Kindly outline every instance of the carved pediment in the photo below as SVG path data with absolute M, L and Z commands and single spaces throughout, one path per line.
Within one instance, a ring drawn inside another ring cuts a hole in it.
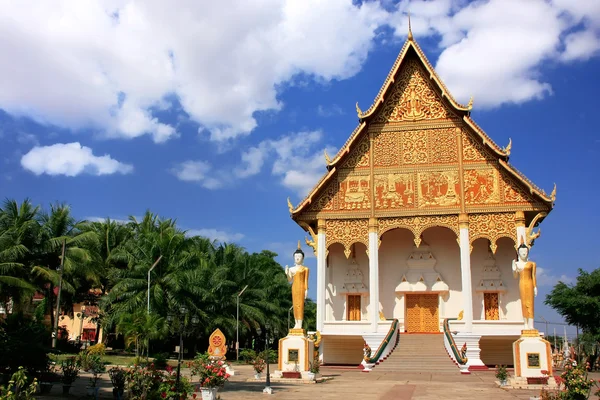
M 381 109 L 372 121 L 378 123 L 429 120 L 434 119 L 445 119 L 454 117 L 454 114 L 448 109 L 434 89 L 427 74 L 416 59 L 408 59 L 403 64 L 397 75 L 389 96 L 385 99 Z

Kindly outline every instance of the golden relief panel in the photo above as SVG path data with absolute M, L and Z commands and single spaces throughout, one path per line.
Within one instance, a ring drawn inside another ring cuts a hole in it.
M 468 163 L 469 162 L 473 162 L 491 160 L 496 160 L 492 153 L 485 148 L 482 142 L 473 138 L 471 134 L 463 130 L 461 133 L 463 149 L 463 161 Z
M 504 171 L 500 175 L 501 185 L 503 196 L 503 201 L 506 203 L 534 203 L 534 201 L 527 191 L 522 188 L 520 184 L 519 184 Z
M 374 138 L 373 146 L 374 158 L 374 166 L 384 167 L 397 166 L 400 164 L 399 158 L 400 160 L 400 136 L 398 132 L 386 131 L 378 131 L 373 134 Z
M 349 175 L 344 180 L 339 183 L 338 205 L 337 209 L 342 210 L 369 210 L 371 206 L 370 197 L 371 197 L 370 188 L 370 175 Z
M 497 249 L 497 240 L 502 237 L 508 237 L 514 241 L 516 234 L 515 212 L 509 213 L 497 213 L 475 214 L 469 214 L 469 232 L 471 245 L 476 240 L 480 238 L 487 238 L 490 242 L 490 248 L 494 254 Z
M 325 189 L 322 192 L 317 198 L 317 200 L 312 202 L 308 209 L 308 212 L 334 211 L 334 204 L 337 192 L 337 182 L 334 176 L 333 182 L 327 185 Z
M 415 204 L 415 183 L 414 174 L 410 173 L 390 173 L 388 174 L 375 175 L 375 208 L 379 210 L 387 210 L 403 208 L 413 208 Z
M 400 151 L 402 163 L 405 164 L 419 164 L 428 163 L 429 159 L 428 154 L 428 132 L 424 130 L 419 130 L 417 131 L 409 131 L 401 132 L 401 147 Z
M 341 165 L 341 168 L 358 168 L 369 167 L 369 151 L 370 143 L 368 135 L 365 135 L 362 140 L 358 143 L 350 153 L 346 159 Z
M 389 96 L 384 102 L 381 110 L 372 121 L 378 123 L 409 121 L 417 121 L 427 119 L 439 119 L 450 118 L 453 116 L 444 105 L 430 84 L 428 74 L 421 68 L 416 60 L 407 60 L 398 75 Z
M 326 220 L 326 248 L 329 249 L 329 246 L 335 243 L 341 243 L 344 247 L 344 253 L 348 259 L 351 254 L 351 246 L 355 243 L 363 243 L 368 248 L 369 244 L 368 235 L 368 219 L 350 219 L 346 220 Z
M 429 131 L 430 157 L 430 161 L 433 163 L 454 163 L 458 162 L 458 153 L 457 136 L 455 128 L 447 128 L 445 129 L 437 129 Z
M 500 203 L 500 193 L 498 173 L 497 169 L 465 169 L 464 174 L 465 194 L 464 192 L 465 203 L 469 205 L 483 205 Z
M 389 167 L 403 165 L 432 164 L 450 164 L 458 162 L 458 150 L 456 128 L 451 127 L 449 128 L 427 129 L 420 129 L 405 131 L 398 131 L 394 132 L 386 131 L 382 131 L 374 133 L 374 165 L 377 167 Z
M 422 233 L 427 229 L 433 227 L 445 227 L 451 229 L 459 237 L 459 224 L 458 215 L 432 215 L 430 216 L 402 217 L 380 218 L 378 220 L 378 234 L 380 238 L 385 232 L 394 229 L 401 228 L 410 230 L 414 236 L 414 242 L 417 247 L 420 246 Z
M 460 194 L 460 184 L 458 171 L 443 171 L 439 172 L 422 172 L 418 173 L 418 208 L 435 207 L 449 207 L 459 205 L 460 201 L 459 192 Z

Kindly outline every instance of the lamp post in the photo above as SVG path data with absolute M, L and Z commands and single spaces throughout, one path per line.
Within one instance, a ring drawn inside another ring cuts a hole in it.
M 179 344 L 178 361 L 176 377 L 176 382 L 175 386 L 179 394 L 180 387 L 180 383 L 181 367 L 183 351 L 183 336 L 185 325 L 185 318 L 188 313 L 187 307 L 181 305 L 179 309 L 179 313 L 177 316 L 179 324 Z M 192 325 L 195 326 L 199 323 L 198 317 L 194 315 L 192 318 Z M 174 316 L 170 313 L 168 316 L 168 321 L 171 322 L 174 320 Z
M 267 322 L 265 325 L 265 341 L 266 363 L 266 385 L 264 389 L 263 388 L 263 393 L 272 394 L 272 391 L 270 379 L 269 356 L 270 350 L 269 346 L 268 335 L 270 327 L 270 324 Z
M 239 305 L 240 297 L 247 288 L 248 286 L 247 284 L 237 295 L 237 303 L 236 324 L 236 361 L 239 361 Z
M 544 334 L 546 338 L 547 338 L 549 334 L 548 331 L 548 321 L 542 316 L 540 316 L 541 321 L 544 322 L 545 322 L 545 330 Z

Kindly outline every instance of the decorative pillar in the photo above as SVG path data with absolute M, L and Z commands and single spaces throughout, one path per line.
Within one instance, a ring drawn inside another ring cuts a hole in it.
M 480 358 L 480 351 L 479 343 L 481 336 L 473 333 L 473 305 L 471 275 L 469 228 L 468 215 L 464 213 L 459 215 L 461 270 L 463 302 L 464 309 L 463 314 L 463 318 L 465 325 L 464 331 L 453 336 L 459 349 L 465 344 L 467 349 L 466 354 L 468 359 L 467 364 L 467 371 L 460 373 L 469 373 L 470 370 L 487 370 L 487 368 Z
M 326 259 L 327 255 L 326 242 L 325 220 L 319 218 L 318 223 L 317 256 L 317 299 L 316 322 L 316 328 L 318 332 L 323 332 L 325 316 L 325 305 L 326 283 Z
M 462 282 L 463 310 L 463 316 L 465 332 L 472 332 L 473 310 L 472 287 L 471 275 L 470 254 L 469 227 L 468 215 L 463 213 L 459 215 L 460 241 L 461 278 Z
M 378 259 L 379 261 L 378 252 L 379 245 L 378 230 L 378 223 L 376 218 L 369 218 L 369 282 L 370 304 L 370 311 L 371 331 L 377 333 L 379 317 L 379 270 Z
M 516 211 L 515 215 L 516 231 L 516 238 L 515 243 L 517 248 L 520 244 L 522 238 L 524 242 L 526 238 L 526 229 L 524 212 L 522 211 Z

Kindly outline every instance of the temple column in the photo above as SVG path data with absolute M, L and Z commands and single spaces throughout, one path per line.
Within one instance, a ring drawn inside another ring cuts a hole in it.
M 319 219 L 318 222 L 317 251 L 317 294 L 316 327 L 317 331 L 323 332 L 325 317 L 325 306 L 326 284 L 326 258 L 327 256 L 326 241 L 325 220 Z
M 464 331 L 457 333 L 454 337 L 457 347 L 461 348 L 464 343 L 467 349 L 466 356 L 468 359 L 466 372 L 461 370 L 461 373 L 469 373 L 469 370 L 486 370 L 487 368 L 480 359 L 480 351 L 479 343 L 481 336 L 473 333 L 473 308 L 472 287 L 471 274 L 470 251 L 469 228 L 468 215 L 463 213 L 459 215 L 459 221 L 460 235 L 459 239 L 460 245 L 461 273 L 462 286 Z
M 379 317 L 379 267 L 378 260 L 379 262 L 378 252 L 379 244 L 377 218 L 369 218 L 369 283 L 370 305 L 370 312 L 371 332 L 377 332 Z
M 460 241 L 460 249 L 461 271 L 463 306 L 463 312 L 464 328 L 466 332 L 472 332 L 473 310 L 472 287 L 471 273 L 470 256 L 469 226 L 467 214 L 459 214 Z
M 524 242 L 525 240 L 526 236 L 526 232 L 525 217 L 523 211 L 516 211 L 515 215 L 516 231 L 516 237 L 515 244 L 516 242 L 516 247 L 518 247 L 522 238 Z

